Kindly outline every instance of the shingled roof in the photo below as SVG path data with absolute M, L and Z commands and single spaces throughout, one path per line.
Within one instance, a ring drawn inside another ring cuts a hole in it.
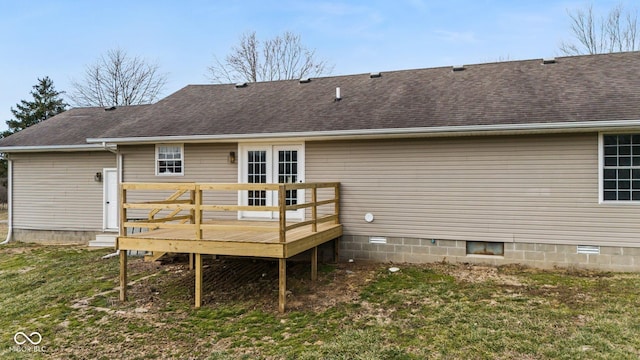
M 124 122 L 135 121 L 138 114 L 151 105 L 138 105 L 112 109 L 105 109 L 101 107 L 74 108 L 57 115 L 8 137 L 0 140 L 0 147 L 65 146 L 78 146 L 87 145 L 87 138 L 95 138 L 102 137 L 108 130 L 122 126 Z
M 0 142 L 0 147 L 31 144 L 75 144 L 90 138 L 94 141 L 170 137 L 222 136 L 243 138 L 249 135 L 335 133 L 357 131 L 363 133 L 385 129 L 480 127 L 484 126 L 617 121 L 621 120 L 640 121 L 640 52 L 621 53 L 557 58 L 545 64 L 542 59 L 468 65 L 462 70 L 449 67 L 383 72 L 377 78 L 366 74 L 315 78 L 306 83 L 296 80 L 250 83 L 242 87 L 234 85 L 189 85 L 155 104 L 134 109 L 122 108 L 109 112 L 99 109 L 75 109 L 57 116 Z M 47 133 L 56 134 L 53 138 L 33 139 Z M 341 91 L 341 100 L 336 100 L 336 87 Z

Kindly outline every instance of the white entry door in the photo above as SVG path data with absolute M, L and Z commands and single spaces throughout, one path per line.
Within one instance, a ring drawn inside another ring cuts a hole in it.
M 300 183 L 304 181 L 304 148 L 302 144 L 284 145 L 241 145 L 240 150 L 240 168 L 239 181 L 245 183 Z M 254 190 L 241 192 L 240 201 L 241 205 L 256 206 L 278 206 L 278 196 L 277 191 Z M 255 218 L 276 219 L 280 216 L 278 212 L 264 211 L 244 211 L 239 214 L 239 218 Z M 289 190 L 286 195 L 287 205 L 294 205 L 304 201 L 304 190 Z M 302 220 L 304 216 L 304 209 L 293 211 L 287 211 L 287 219 Z
M 104 207 L 103 214 L 104 222 L 103 222 L 105 230 L 118 230 L 119 226 L 118 219 L 118 180 L 117 169 L 105 168 L 103 171 L 103 194 Z

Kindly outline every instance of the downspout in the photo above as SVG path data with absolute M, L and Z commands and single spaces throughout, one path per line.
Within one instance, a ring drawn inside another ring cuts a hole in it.
M 13 193 L 12 195 L 13 187 L 12 171 L 13 164 L 12 160 L 5 157 L 7 164 L 7 196 L 8 218 L 7 222 L 8 230 L 6 239 L 2 242 L 0 242 L 0 245 L 8 244 L 12 238 L 13 222 L 13 210 L 12 204 L 13 200 Z

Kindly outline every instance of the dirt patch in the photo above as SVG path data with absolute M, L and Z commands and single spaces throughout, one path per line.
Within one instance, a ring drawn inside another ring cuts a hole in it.
M 278 262 L 273 260 L 225 257 L 205 257 L 203 261 L 203 306 L 231 305 L 242 304 L 246 307 L 269 312 L 277 312 L 278 290 Z M 288 261 L 287 268 L 287 310 L 294 310 L 321 312 L 342 303 L 361 303 L 360 293 L 367 284 L 372 281 L 380 270 L 388 268 L 390 264 L 357 261 L 351 263 L 319 264 L 318 281 L 311 281 L 309 262 Z M 176 255 L 151 263 L 138 259 L 129 262 L 131 273 L 156 271 L 158 275 L 137 281 L 130 287 L 129 298 L 137 309 L 161 309 L 175 302 L 193 303 L 195 290 L 194 279 L 194 271 L 189 269 L 187 256 Z M 407 265 L 427 268 L 454 277 L 458 282 L 475 283 L 489 282 L 505 287 L 518 294 L 525 292 L 530 286 L 517 274 L 545 272 L 542 270 L 520 266 L 504 266 L 498 267 L 473 264 L 432 263 L 420 265 Z M 585 299 L 577 299 L 570 289 L 559 289 L 555 286 L 534 287 L 527 291 L 557 293 L 562 290 L 567 292 L 567 298 L 572 298 L 574 302 Z M 588 277 L 603 276 L 601 273 L 571 269 L 562 272 Z
M 314 283 L 308 277 L 299 279 L 297 277 L 291 280 L 293 292 L 289 295 L 290 299 L 288 305 L 290 309 L 322 311 L 341 303 L 349 303 L 359 301 L 361 289 L 374 279 L 378 270 L 385 267 L 384 264 L 365 262 L 355 262 L 353 263 L 340 263 L 332 266 L 333 270 L 325 273 L 319 273 L 318 282 Z
M 240 303 L 249 304 L 252 308 L 268 311 L 277 311 L 278 285 L 278 262 L 273 260 L 221 257 L 216 259 L 207 257 L 203 261 L 203 306 L 230 305 Z M 341 303 L 358 300 L 360 291 L 364 285 L 373 279 L 377 270 L 385 266 L 384 264 L 364 262 L 329 264 L 319 264 L 318 280 L 312 282 L 309 263 L 289 261 L 287 265 L 287 309 L 292 310 L 305 310 L 322 311 Z M 186 257 L 173 256 L 154 263 L 146 263 L 141 260 L 130 261 L 130 270 L 147 270 L 153 266 L 161 273 L 157 276 L 137 282 L 129 289 L 129 299 L 136 302 L 136 307 L 159 308 L 166 306 L 173 300 L 192 302 L 195 290 L 194 279 L 194 271 L 189 269 Z
M 517 276 L 512 275 L 501 267 L 463 263 L 458 264 L 440 263 L 428 264 L 431 269 L 436 269 L 444 274 L 452 276 L 459 281 L 473 283 L 477 283 L 490 281 L 496 284 L 511 286 L 520 286 L 524 285 L 520 281 Z
M 9 243 L 9 245 L 1 246 L 0 249 L 0 254 L 13 255 L 20 254 L 24 254 L 31 253 L 35 248 L 36 247 L 31 247 L 25 246 L 25 244 L 20 243 L 20 245 L 15 245 L 15 243 Z M 4 240 L 4 238 L 0 232 L 0 241 Z M 0 225 L 0 230 L 1 232 L 2 225 Z

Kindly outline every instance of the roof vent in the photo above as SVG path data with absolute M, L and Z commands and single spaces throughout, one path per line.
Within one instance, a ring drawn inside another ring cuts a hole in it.
M 379 72 L 373 72 L 371 73 L 370 74 L 370 78 L 379 78 L 381 77 L 381 73 Z
M 334 102 L 335 101 L 340 101 L 341 99 L 341 91 L 340 87 L 336 87 L 336 94 Z
M 554 64 L 556 63 L 556 59 L 553 57 L 549 58 L 543 58 L 542 64 L 544 65 L 549 64 Z
M 116 110 L 116 106 L 111 106 L 113 107 L 106 108 L 103 110 L 107 111 L 111 111 Z
M 453 72 L 456 72 L 465 70 L 465 69 L 464 65 L 454 65 L 452 69 Z
M 308 78 L 303 78 L 299 79 L 299 83 L 309 83 L 311 80 L 311 78 L 310 78 L 306 77 Z
M 237 88 L 242 88 L 247 87 L 247 83 L 245 82 L 238 82 L 240 83 L 236 83 L 235 86 Z

